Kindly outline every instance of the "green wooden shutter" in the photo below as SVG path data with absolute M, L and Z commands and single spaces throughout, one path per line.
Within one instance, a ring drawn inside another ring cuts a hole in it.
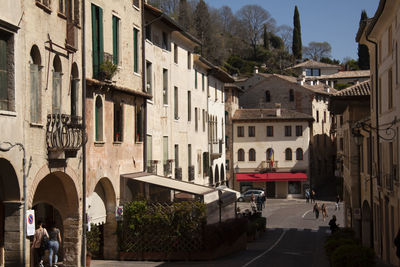
M 134 72 L 138 73 L 138 31 L 135 27 L 134 29 L 133 36 L 134 53 Z
M 0 109 L 3 110 L 7 110 L 8 108 L 8 92 L 7 65 L 7 41 L 5 40 L 0 40 Z
M 195 70 L 195 89 L 197 89 L 197 78 L 198 74 L 197 76 L 197 70 Z
M 117 17 L 113 16 L 112 18 L 113 36 L 113 63 L 117 65 L 119 60 L 118 55 L 119 57 L 118 40 L 119 36 L 118 32 L 118 28 L 119 20 Z
M 31 122 L 35 122 L 36 123 L 40 122 L 39 119 L 39 101 L 41 100 L 39 94 L 39 88 L 38 83 L 39 79 L 38 75 L 39 73 L 38 69 L 38 65 L 34 64 L 30 64 L 30 78 L 31 98 Z
M 97 17 L 96 10 L 96 6 L 92 4 L 91 7 L 92 27 L 92 51 L 93 77 L 97 77 L 98 71 L 99 73 L 99 69 L 98 52 L 99 54 L 98 47 L 98 26 L 96 18 Z
M 104 49 L 103 40 L 103 13 L 102 9 L 98 7 L 99 16 L 98 20 L 99 22 L 99 64 L 102 64 L 103 62 Z

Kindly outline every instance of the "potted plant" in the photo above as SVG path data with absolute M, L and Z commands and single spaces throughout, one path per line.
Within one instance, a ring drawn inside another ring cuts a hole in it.
M 111 83 L 111 80 L 113 77 L 118 71 L 118 65 L 114 64 L 109 60 L 107 60 L 100 64 L 100 78 L 107 82 Z
M 94 255 L 95 256 L 99 254 L 100 246 L 100 232 L 99 227 L 93 224 L 91 224 L 90 231 L 86 231 L 86 245 L 87 249 L 86 260 L 86 266 L 90 267 L 91 259 Z

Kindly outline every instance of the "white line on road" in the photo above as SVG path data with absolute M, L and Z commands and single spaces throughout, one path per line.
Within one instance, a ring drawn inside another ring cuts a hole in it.
M 277 241 L 267 250 L 261 254 L 250 261 L 241 267 L 246 267 L 258 259 L 266 254 L 270 251 L 281 241 L 287 230 L 284 230 L 283 232 Z
M 302 218 L 304 218 L 306 214 L 314 210 L 311 210 L 313 209 L 306 211 L 302 216 Z

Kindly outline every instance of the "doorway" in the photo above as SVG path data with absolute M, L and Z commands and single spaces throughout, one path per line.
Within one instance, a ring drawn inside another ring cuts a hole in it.
M 266 197 L 269 198 L 275 198 L 276 196 L 276 186 L 275 182 L 266 182 Z

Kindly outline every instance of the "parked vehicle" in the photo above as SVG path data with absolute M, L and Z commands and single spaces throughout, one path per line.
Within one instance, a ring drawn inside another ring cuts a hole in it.
M 238 199 L 239 202 L 248 201 L 248 202 L 251 201 L 251 196 L 253 193 L 256 199 L 259 195 L 261 196 L 265 195 L 265 194 L 264 190 L 258 189 L 250 189 L 242 193 Z

